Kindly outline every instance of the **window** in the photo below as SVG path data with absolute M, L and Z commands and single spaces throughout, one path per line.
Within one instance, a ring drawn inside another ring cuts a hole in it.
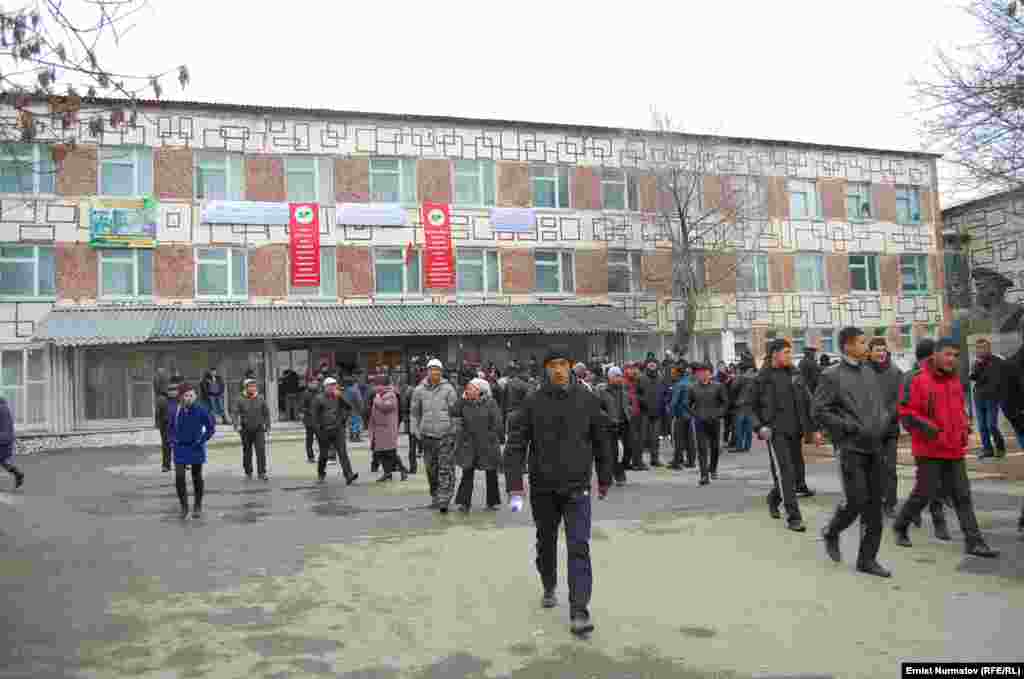
M 105 196 L 141 196 L 153 194 L 153 157 L 151 148 L 136 146 L 122 146 L 120 147 L 103 147 L 100 154 L 99 193 Z
M 820 199 L 815 182 L 811 180 L 788 180 L 787 189 L 789 194 L 790 214 L 790 219 L 820 219 L 823 213 Z
M 0 246 L 0 297 L 16 297 L 20 298 L 55 297 L 55 260 L 53 248 L 44 246 Z
M 878 258 L 876 255 L 849 255 L 850 285 L 852 291 L 879 292 Z
M 642 254 L 638 252 L 618 251 L 608 251 L 608 289 L 610 293 L 637 293 L 642 291 Z
M 500 279 L 499 256 L 497 250 L 487 250 L 458 248 L 456 256 L 457 290 L 461 293 L 494 294 L 500 293 Z
M 201 152 L 197 152 L 195 156 L 194 176 L 195 186 L 195 198 L 201 200 L 242 200 L 244 196 L 244 175 L 243 156 L 236 154 Z
M 566 166 L 543 165 L 532 165 L 529 170 L 532 188 L 534 206 L 544 208 L 569 208 L 569 170 Z
M 737 290 L 743 292 L 768 292 L 768 256 L 763 254 L 740 255 L 737 270 Z
M 247 282 L 248 276 L 246 251 L 241 249 L 221 248 L 198 248 L 196 252 L 196 296 L 200 298 L 248 298 Z
M 795 264 L 798 290 L 805 292 L 825 292 L 824 259 L 822 254 L 797 254 Z
M 24 350 L 7 350 L 0 352 L 0 395 L 7 400 L 15 423 L 24 425 L 43 424 L 46 420 L 47 384 L 47 365 L 45 348 L 32 348 Z
M 847 185 L 847 191 L 846 195 L 848 219 L 852 221 L 858 221 L 867 219 L 871 217 L 871 209 L 870 184 L 863 182 L 849 182 Z
M 120 352 L 109 347 L 89 348 L 85 351 L 84 408 L 86 420 L 134 419 L 149 418 L 152 422 L 154 401 L 152 377 L 155 369 L 155 354 L 151 352 L 133 351 Z M 197 378 L 202 374 L 197 368 L 191 370 L 190 365 L 202 362 L 202 370 L 208 369 L 206 354 L 192 350 L 188 361 L 179 361 L 176 367 L 181 369 L 184 377 L 190 381 Z
M 313 298 L 323 298 L 336 300 L 338 296 L 337 282 L 336 251 L 335 247 L 320 247 L 320 283 L 319 287 L 305 286 L 291 286 L 289 272 L 289 294 L 294 297 Z
M 792 340 L 793 345 L 792 348 L 792 354 L 795 356 L 802 356 L 806 351 L 806 331 L 802 329 L 794 329 Z
M 915 224 L 920 223 L 920 195 L 918 187 L 897 186 L 896 191 L 896 205 L 897 223 L 902 224 Z
M 835 353 L 835 338 L 833 329 L 829 329 L 822 331 L 821 340 L 821 351 L 827 353 Z
M 298 158 L 285 157 L 285 179 L 287 198 L 289 202 L 316 202 L 318 198 L 318 164 L 316 158 L 296 157 Z
M 569 252 L 537 252 L 535 256 L 536 266 L 536 287 L 539 292 L 559 294 L 573 294 L 575 289 L 574 280 L 573 255 Z
M 416 203 L 417 198 L 416 189 L 416 159 L 382 158 L 370 158 L 370 194 L 372 202 L 393 203 Z
M 407 261 L 402 248 L 378 248 L 374 250 L 375 260 L 375 276 L 376 294 L 381 295 L 419 294 L 421 290 L 419 252 L 414 250 Z
M 455 165 L 455 204 L 469 206 L 495 206 L 495 165 L 493 161 L 487 160 L 456 160 Z
M 601 186 L 604 209 L 637 211 L 639 209 L 638 202 L 638 188 L 635 176 L 619 168 L 602 168 L 601 173 Z
M 0 193 L 54 193 L 56 169 L 49 147 L 41 144 L 5 144 L 5 148 L 0 153 Z
M 127 298 L 152 296 L 153 269 L 152 260 L 153 254 L 152 250 L 108 249 L 99 252 L 100 278 L 100 296 L 104 298 Z
M 913 350 L 913 338 L 912 325 L 902 325 L 900 329 L 901 351 L 909 351 Z
M 902 286 L 903 293 L 927 292 L 927 284 L 927 255 L 900 255 L 900 267 Z

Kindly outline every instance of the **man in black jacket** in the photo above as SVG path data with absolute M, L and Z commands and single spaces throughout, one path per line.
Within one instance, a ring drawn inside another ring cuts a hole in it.
M 523 465 L 528 450 L 530 457 L 530 502 L 537 533 L 537 553 L 536 564 L 544 590 L 542 604 L 546 609 L 556 606 L 558 524 L 564 521 L 567 543 L 570 616 L 571 631 L 584 636 L 594 629 L 588 609 L 592 591 L 592 570 L 589 545 L 591 530 L 591 488 L 592 470 L 597 462 L 599 497 L 604 498 L 612 481 L 612 461 L 605 440 L 607 419 L 595 397 L 583 387 L 570 381 L 571 355 L 567 347 L 552 346 L 544 362 L 547 379 L 541 390 L 529 396 L 515 414 L 505 455 L 508 488 L 514 502 L 520 503 L 523 492 Z
M 660 377 L 657 361 L 649 360 L 645 366 L 644 373 L 638 376 L 636 390 L 640 408 L 640 418 L 638 436 L 639 448 L 635 450 L 634 463 L 638 466 L 643 466 L 643 452 L 648 450 L 652 467 L 660 467 L 658 434 L 660 423 L 658 388 Z
M 710 479 L 717 479 L 717 469 L 720 451 L 720 421 L 728 409 L 729 403 L 725 385 L 711 380 L 711 364 L 703 364 L 693 367 L 697 380 L 688 389 L 688 409 L 691 415 L 695 431 L 700 469 L 700 485 L 707 485 Z
M 329 377 L 324 380 L 325 393 L 317 396 L 313 403 L 312 418 L 313 427 L 318 433 L 320 453 L 317 470 L 319 483 L 324 483 L 326 476 L 326 467 L 331 448 L 335 449 L 348 485 L 350 485 L 358 478 L 358 474 L 353 472 L 347 449 L 344 433 L 347 423 L 353 412 L 353 407 L 340 392 L 335 378 Z
M 253 472 L 252 463 L 253 452 L 255 448 L 259 480 L 267 481 L 266 436 L 271 427 L 269 409 L 263 396 L 258 394 L 256 380 L 245 380 L 245 393 L 234 403 L 234 430 L 240 434 L 242 450 L 243 469 L 247 479 L 251 479 Z
M 313 423 L 312 412 L 314 403 L 319 391 L 319 382 L 314 378 L 310 378 L 307 383 L 307 389 L 300 395 L 299 406 L 305 430 L 305 448 L 308 462 L 313 464 L 316 460 L 313 451 L 313 445 L 316 433 Z
M 898 484 L 897 463 L 898 439 L 900 430 L 897 406 L 903 375 L 902 371 L 891 362 L 891 356 L 887 348 L 887 343 L 885 337 L 873 337 L 868 344 L 870 363 L 876 372 L 884 401 L 885 409 L 892 417 L 892 421 L 885 437 L 882 442 L 882 452 L 885 465 L 885 481 L 883 503 L 883 512 L 891 518 L 895 517 L 898 498 Z
M 609 424 L 608 441 L 614 465 L 614 477 L 617 485 L 621 486 L 626 484 L 626 468 L 632 456 L 633 438 L 630 431 L 632 416 L 629 393 L 624 381 L 622 370 L 616 366 L 611 366 L 608 370 L 608 382 L 597 387 L 595 393 L 608 419 Z M 621 459 L 619 453 L 619 444 L 622 448 Z
M 861 522 L 861 538 L 856 570 L 880 577 L 890 577 L 891 573 L 877 562 L 877 555 L 881 544 L 885 466 L 882 443 L 890 435 L 895 414 L 886 407 L 885 396 L 876 371 L 864 364 L 868 361 L 868 348 L 863 331 L 854 326 L 841 329 L 838 340 L 843 354 L 842 361 L 823 372 L 814 399 L 813 411 L 815 419 L 828 429 L 840 458 L 841 479 L 845 498 L 822 533 L 829 558 L 837 563 L 841 561 L 839 535 L 859 517 Z
M 999 356 L 992 354 L 990 341 L 983 337 L 977 340 L 975 345 L 977 357 L 969 377 L 974 383 L 974 411 L 982 442 L 983 450 L 978 459 L 1006 456 L 1006 444 L 999 427 L 999 414 L 1001 404 L 1007 400 L 1007 390 L 1009 371 L 1005 361 Z M 993 441 L 996 447 L 993 451 Z
M 793 368 L 792 346 L 789 340 L 780 337 L 769 343 L 767 360 L 751 389 L 751 413 L 758 438 L 769 442 L 770 461 L 774 484 L 767 498 L 771 518 L 780 518 L 779 505 L 783 506 L 787 514 L 787 529 L 803 533 L 806 529 L 801 514 L 797 498 L 798 493 L 811 494 L 804 481 L 802 447 L 804 434 L 816 432 L 817 428 L 811 415 L 811 395 L 800 373 Z M 817 434 L 819 444 L 822 437 Z
M 176 375 L 169 380 L 165 380 L 166 391 L 158 397 L 155 416 L 155 426 L 159 430 L 161 438 L 162 460 L 162 471 L 171 472 L 172 447 L 169 430 L 170 424 L 176 413 L 178 397 L 178 386 L 183 379 Z
M 800 363 L 798 369 L 810 393 L 813 395 L 816 391 L 822 370 L 817 357 L 817 348 L 813 346 L 808 346 Z

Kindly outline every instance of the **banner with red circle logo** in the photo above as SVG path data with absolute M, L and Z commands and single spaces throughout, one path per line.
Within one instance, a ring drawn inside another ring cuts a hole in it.
M 320 281 L 319 205 L 315 203 L 290 203 L 289 207 L 290 257 L 290 279 L 292 287 L 319 287 Z
M 424 228 L 425 252 L 425 288 L 435 290 L 449 290 L 455 288 L 455 271 L 451 237 L 450 208 L 449 204 L 424 203 L 422 207 L 422 220 Z

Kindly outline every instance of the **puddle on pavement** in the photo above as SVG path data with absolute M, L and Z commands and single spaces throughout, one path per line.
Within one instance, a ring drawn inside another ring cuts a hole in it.
M 315 503 L 312 507 L 312 512 L 320 516 L 339 517 L 353 516 L 365 512 L 366 510 L 351 505 L 333 501 Z
M 717 631 L 713 628 L 698 626 L 682 626 L 679 631 L 684 635 L 695 638 L 711 638 L 717 636 Z
M 260 655 L 264 657 L 307 655 L 322 656 L 341 650 L 345 646 L 341 642 L 328 639 L 320 639 L 312 637 L 291 636 L 282 634 L 267 635 L 269 636 L 249 638 L 245 640 L 245 644 Z

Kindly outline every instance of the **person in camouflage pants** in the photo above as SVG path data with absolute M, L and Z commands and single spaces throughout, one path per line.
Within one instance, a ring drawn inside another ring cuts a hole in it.
M 433 502 L 431 507 L 447 514 L 454 492 L 455 422 L 450 413 L 457 401 L 456 391 L 452 384 L 443 378 L 443 366 L 439 360 L 433 358 L 428 364 L 428 379 L 414 390 L 410 407 L 410 424 L 413 433 L 419 440 Z

